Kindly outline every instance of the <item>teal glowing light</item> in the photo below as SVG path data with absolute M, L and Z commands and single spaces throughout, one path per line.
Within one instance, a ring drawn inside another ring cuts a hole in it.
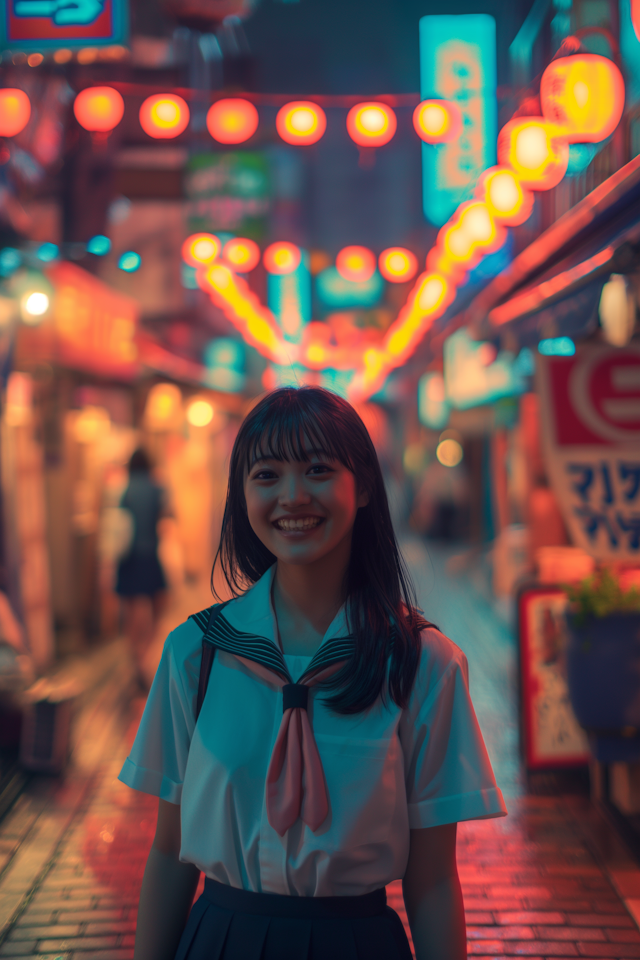
M 122 270 L 129 273 L 137 271 L 141 264 L 141 258 L 139 254 L 133 251 L 125 251 L 120 257 L 118 261 L 118 267 Z
M 541 340 L 538 344 L 538 349 L 539 353 L 548 356 L 573 356 L 576 351 L 575 342 L 569 337 L 564 336 L 562 337 L 550 338 Z
M 446 397 L 443 376 L 438 372 L 431 372 L 422 376 L 418 384 L 418 416 L 421 423 L 429 428 L 438 430 L 445 427 L 449 418 L 451 406 Z
M 452 407 L 462 410 L 525 392 L 528 387 L 528 381 L 516 364 L 512 353 L 505 350 L 496 354 L 495 349 L 490 343 L 472 340 L 466 327 L 462 327 L 444 341 L 443 352 L 445 397 Z
M 50 262 L 56 259 L 59 255 L 59 249 L 57 245 L 51 242 L 45 242 L 39 246 L 36 252 L 37 258 L 43 262 Z
M 330 309 L 338 309 L 354 307 L 372 307 L 378 304 L 384 292 L 385 284 L 381 274 L 376 270 L 369 280 L 358 282 L 345 279 L 339 274 L 336 268 L 332 266 L 321 272 L 316 279 L 316 292 L 322 304 Z
M 96 256 L 105 256 L 111 251 L 111 241 L 107 236 L 101 235 L 95 235 L 87 242 L 87 252 Z
M 0 251 L 0 276 L 5 277 L 11 276 L 20 266 L 22 262 L 22 257 L 20 251 L 14 248 L 6 247 Z
M 419 22 L 421 89 L 421 99 L 447 99 L 457 104 L 462 114 L 462 131 L 452 142 L 435 145 L 422 143 L 423 175 L 423 206 L 425 215 L 432 224 L 440 227 L 448 220 L 460 203 L 472 196 L 480 173 L 496 163 L 497 123 L 496 75 L 496 27 L 494 18 L 486 14 L 466 14 L 462 15 L 436 15 L 422 17 Z
M 224 392 L 238 392 L 244 389 L 246 378 L 244 370 L 245 366 L 246 354 L 244 342 L 222 337 L 210 341 L 205 348 L 203 358 L 206 369 L 205 380 L 206 384 L 214 389 Z
M 285 339 L 291 342 L 299 342 L 304 328 L 311 319 L 311 281 L 308 252 L 302 250 L 300 263 L 293 272 L 281 275 L 269 273 L 268 278 L 268 306 L 278 320 L 284 334 Z

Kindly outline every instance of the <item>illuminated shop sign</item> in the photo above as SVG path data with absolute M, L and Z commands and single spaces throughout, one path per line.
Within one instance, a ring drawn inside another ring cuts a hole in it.
M 90 46 L 104 46 L 126 42 L 128 34 L 128 0 L 24 0 L 7 0 L 2 6 L 3 13 L 0 23 L 0 43 L 3 49 L 35 51 L 64 47 L 74 49 Z
M 443 351 L 444 369 L 444 383 L 446 398 L 456 409 L 466 409 L 504 397 L 520 394 L 527 389 L 527 381 L 513 355 L 506 351 L 498 353 L 491 343 L 473 341 L 464 327 L 445 340 Z
M 279 322 L 286 340 L 298 342 L 306 325 L 311 321 L 311 278 L 308 266 L 308 254 L 304 251 L 295 270 L 287 273 L 268 273 L 268 306 Z
M 454 102 L 461 115 L 461 130 L 451 141 L 432 145 L 425 142 L 422 147 L 423 165 L 423 203 L 425 216 L 435 225 L 442 226 L 461 202 L 471 197 L 481 173 L 495 163 L 497 128 L 495 20 L 485 14 L 426 16 L 420 19 L 421 97 Z

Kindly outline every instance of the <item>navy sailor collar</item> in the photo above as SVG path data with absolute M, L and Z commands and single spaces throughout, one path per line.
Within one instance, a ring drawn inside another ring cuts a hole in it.
M 246 593 L 228 603 L 210 627 L 209 624 L 211 607 L 190 616 L 204 633 L 203 640 L 220 649 L 256 662 L 285 678 L 288 683 L 293 682 L 277 639 L 277 626 L 271 598 L 271 591 L 275 569 L 275 563 Z M 302 682 L 310 675 L 335 663 L 349 658 L 355 650 L 355 640 L 348 630 L 345 606 L 343 605 L 330 625 L 315 654 L 298 682 Z

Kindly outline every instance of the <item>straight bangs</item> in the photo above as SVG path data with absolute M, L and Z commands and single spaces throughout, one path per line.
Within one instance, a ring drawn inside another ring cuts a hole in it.
M 352 472 L 356 472 L 348 449 L 347 438 L 335 418 L 295 405 L 284 416 L 276 407 L 266 410 L 267 416 L 256 421 L 247 436 L 245 469 L 248 473 L 257 461 L 265 459 L 280 461 L 310 462 L 311 456 L 315 455 L 340 462 Z

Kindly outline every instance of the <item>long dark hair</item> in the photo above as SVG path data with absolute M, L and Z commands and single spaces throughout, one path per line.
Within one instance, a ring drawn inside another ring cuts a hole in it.
M 218 561 L 233 595 L 239 596 L 262 576 L 277 559 L 257 537 L 249 523 L 244 492 L 245 475 L 258 457 L 308 462 L 304 441 L 342 464 L 354 474 L 358 490 L 368 494 L 368 504 L 358 510 L 353 529 L 351 555 L 347 575 L 347 612 L 349 627 L 355 638 L 355 655 L 326 686 L 337 691 L 327 702 L 339 713 L 350 714 L 363 711 L 383 695 L 388 672 L 388 692 L 395 703 L 404 708 L 410 695 L 420 657 L 420 631 L 428 624 L 416 608 L 415 591 L 394 534 L 383 478 L 376 452 L 362 419 L 348 402 L 322 387 L 284 387 L 267 394 L 249 413 L 240 427 L 231 455 L 228 488 L 220 541 L 211 576 L 212 591 L 219 600 L 212 581 Z

